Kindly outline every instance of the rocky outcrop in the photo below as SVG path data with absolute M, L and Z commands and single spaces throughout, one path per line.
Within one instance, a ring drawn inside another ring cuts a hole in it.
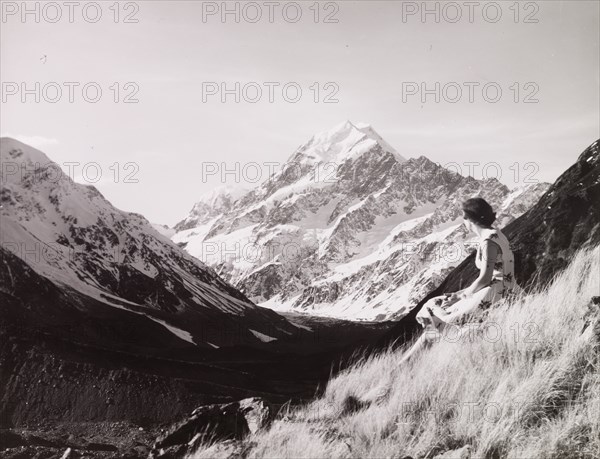
M 471 445 L 466 445 L 462 447 L 454 450 L 450 450 L 440 454 L 436 455 L 433 459 L 471 459 Z
M 581 335 L 589 334 L 594 336 L 597 344 L 597 350 L 600 351 L 600 296 L 594 296 L 591 300 L 588 306 L 588 310 L 585 315 L 584 320 L 584 324 L 581 331 Z
M 203 440 L 219 441 L 244 438 L 247 434 L 256 432 L 268 426 L 273 419 L 274 415 L 273 407 L 263 399 L 254 397 L 231 403 L 201 406 L 194 410 L 189 418 L 177 423 L 164 434 L 157 439 L 150 457 L 157 458 L 178 458 L 183 457 L 190 452 Z
M 193 207 L 186 219 L 176 224 L 173 228 L 174 232 L 195 228 L 204 224 L 210 220 L 220 215 L 229 211 L 235 201 L 248 192 L 243 188 L 238 188 L 231 186 L 225 185 L 213 189 L 207 194 L 202 197 Z M 173 233 L 168 236 L 171 237 Z

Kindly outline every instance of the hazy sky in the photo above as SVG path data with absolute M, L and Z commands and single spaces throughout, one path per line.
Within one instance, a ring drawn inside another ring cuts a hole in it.
M 268 3 L 239 4 L 240 22 L 232 15 L 202 15 L 222 2 L 146 1 L 120 5 L 117 24 L 110 2 L 100 2 L 102 17 L 92 23 L 97 12 L 84 1 L 69 20 L 69 7 L 58 1 L 60 10 L 33 1 L 28 8 L 40 8 L 39 23 L 33 13 L 21 18 L 20 2 L 4 2 L 1 27 L 2 135 L 18 138 L 44 151 L 54 162 L 98 163 L 104 175 L 95 185 L 116 207 L 144 214 L 151 221 L 172 225 L 184 217 L 198 197 L 221 183 L 220 177 L 204 178 L 201 170 L 209 162 L 246 172 L 251 179 L 257 174 L 246 163 L 283 162 L 316 132 L 327 130 L 345 120 L 369 123 L 406 158 L 424 155 L 437 163 L 460 163 L 466 176 L 469 162 L 498 162 L 502 167 L 501 181 L 513 188 L 516 174 L 553 182 L 599 134 L 599 2 L 570 1 L 522 2 L 516 10 L 513 2 L 479 2 L 469 19 L 469 4 L 427 2 L 427 9 L 439 9 L 440 17 L 420 15 L 422 2 L 321 2 L 277 2 L 271 22 Z M 203 95 L 203 83 L 248 85 L 238 104 L 231 93 L 223 104 L 219 95 Z M 410 81 L 431 89 L 440 82 L 439 103 L 432 92 L 422 103 L 420 94 L 402 96 Z M 294 85 L 289 85 L 285 98 L 281 88 L 291 82 L 303 91 L 296 104 Z M 251 104 L 257 84 L 264 90 L 261 99 Z M 34 91 L 23 101 L 21 82 Z M 92 103 L 95 86 L 103 90 L 98 102 Z M 323 98 L 335 91 L 336 103 L 324 103 Z M 123 99 L 134 92 L 138 103 L 124 103 Z M 272 103 L 265 82 L 275 83 Z M 35 102 L 35 82 L 40 82 L 40 102 Z M 73 102 L 69 102 L 68 83 L 74 83 Z M 482 165 L 472 175 L 481 179 Z M 469 102 L 469 86 L 472 82 L 473 102 Z M 138 23 L 123 22 L 128 14 Z M 87 101 L 81 87 L 88 83 Z M 538 103 L 523 103 L 525 98 L 537 99 Z M 259 7 L 262 17 L 252 24 Z M 265 180 L 268 169 L 264 165 L 261 178 Z M 303 16 L 292 22 L 299 10 Z

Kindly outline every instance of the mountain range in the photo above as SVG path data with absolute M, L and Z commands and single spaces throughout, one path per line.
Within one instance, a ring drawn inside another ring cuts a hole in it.
M 354 320 L 376 321 L 397 320 L 407 313 L 463 259 L 474 242 L 462 224 L 461 202 L 473 196 L 482 196 L 497 210 L 499 226 L 504 226 L 526 211 L 547 189 L 549 184 L 540 182 L 510 189 L 495 178 L 478 180 L 470 176 L 463 176 L 424 157 L 405 159 L 369 125 L 347 121 L 315 135 L 292 154 L 281 168 L 260 185 L 249 190 L 226 186 L 212 191 L 197 202 L 188 216 L 176 225 L 172 240 L 208 265 L 257 304 L 278 311 L 289 311 Z
M 17 298 L 28 289 L 18 277 L 11 275 L 11 271 L 29 271 L 31 277 L 37 276 L 50 281 L 62 291 L 61 304 L 66 324 L 70 322 L 71 310 L 78 311 L 85 309 L 86 314 L 135 316 L 139 333 L 145 329 L 153 336 L 158 327 L 176 338 L 182 347 L 197 346 L 211 349 L 241 343 L 257 345 L 297 333 L 298 327 L 270 310 L 256 306 L 243 294 L 226 282 L 209 267 L 183 251 L 160 233 L 142 215 L 120 211 L 112 206 L 93 186 L 78 184 L 65 174 L 56 174 L 61 169 L 42 152 L 9 138 L 3 138 L 0 144 L 4 174 L 0 198 L 2 225 L 0 240 L 3 263 L 0 272 L 3 277 L 2 293 Z M 31 311 L 39 324 L 57 321 L 57 310 L 51 312 L 41 307 Z M 64 333 L 81 333 L 76 323 Z

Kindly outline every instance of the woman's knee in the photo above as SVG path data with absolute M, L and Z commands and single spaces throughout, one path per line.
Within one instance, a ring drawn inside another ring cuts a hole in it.
M 424 344 L 429 345 L 431 344 L 439 341 L 441 337 L 441 333 L 438 330 L 431 326 L 427 326 L 429 327 L 426 327 L 422 334 L 420 338 L 420 340 L 422 340 Z
M 425 302 L 422 308 L 422 310 L 426 310 L 427 307 L 431 308 L 435 306 L 439 306 L 443 303 L 444 296 L 438 296 L 431 298 Z

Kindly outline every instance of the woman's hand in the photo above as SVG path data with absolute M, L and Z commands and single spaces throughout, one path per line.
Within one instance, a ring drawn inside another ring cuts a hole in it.
M 436 315 L 434 311 L 430 308 L 427 308 L 428 311 L 431 319 L 430 325 L 439 332 L 443 330 L 447 324 L 441 318 Z
M 442 303 L 441 308 L 446 309 L 462 299 L 462 294 L 458 292 L 453 292 L 455 293 L 448 293 L 444 294 L 445 298 Z
M 462 299 L 463 299 L 463 295 L 459 292 L 454 292 L 446 295 L 448 295 L 448 301 L 453 303 Z

